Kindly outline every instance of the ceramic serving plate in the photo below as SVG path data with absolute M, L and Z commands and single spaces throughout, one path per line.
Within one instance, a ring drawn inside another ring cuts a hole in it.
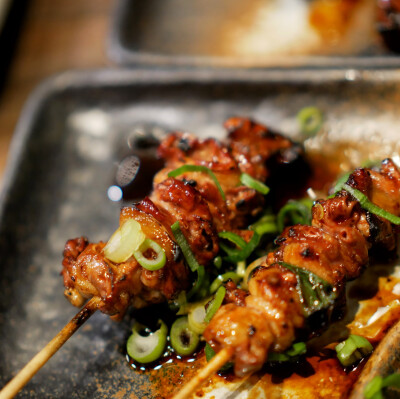
M 193 0 L 189 2 L 185 0 L 118 0 L 108 43 L 109 56 L 116 62 L 123 65 L 149 64 L 154 65 L 175 65 L 221 67 L 302 67 L 306 66 L 323 67 L 365 67 L 400 66 L 400 58 L 386 46 L 382 36 L 377 29 L 377 0 L 249 0 L 245 2 L 238 0 Z M 385 38 L 393 44 L 397 41 L 395 32 L 385 32 Z M 382 7 L 389 7 L 388 2 L 382 2 Z
M 310 105 L 317 105 L 325 114 L 324 132 L 316 138 L 306 141 L 306 147 L 311 151 L 316 146 L 322 147 L 329 158 L 332 143 L 339 141 L 347 143 L 336 162 L 344 168 L 363 162 L 358 150 L 363 148 L 364 156 L 379 158 L 398 153 L 397 140 L 400 134 L 400 71 L 306 70 L 294 72 L 252 71 L 190 71 L 98 70 L 66 73 L 44 82 L 30 98 L 22 114 L 13 139 L 0 204 L 0 385 L 4 385 L 28 360 L 50 340 L 77 311 L 64 299 L 62 280 L 60 276 L 62 250 L 67 239 L 84 235 L 92 241 L 107 240 L 117 226 L 121 202 L 112 192 L 119 163 L 135 150 L 145 151 L 148 157 L 147 167 L 154 165 L 149 152 L 155 139 L 174 129 L 196 132 L 199 136 L 224 137 L 222 123 L 228 117 L 234 115 L 248 116 L 296 138 L 298 127 L 295 116 L 300 108 Z M 19 394 L 20 398 L 61 398 L 158 397 L 155 382 L 131 368 L 126 360 L 124 347 L 132 320 L 131 313 L 119 324 L 98 312 L 80 329 Z M 399 358 L 383 350 L 379 369 L 389 373 Z M 188 364 L 176 382 L 176 387 L 185 382 L 195 366 Z M 398 346 L 398 328 L 389 338 L 389 344 Z M 136 192 L 128 195 L 127 204 L 142 194 Z M 232 398 L 244 392 L 231 392 Z

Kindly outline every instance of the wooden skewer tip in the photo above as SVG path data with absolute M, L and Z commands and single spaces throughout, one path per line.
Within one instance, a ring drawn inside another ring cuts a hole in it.
M 15 377 L 6 384 L 0 392 L 0 399 L 9 399 L 14 397 L 58 350 L 78 329 L 83 323 L 89 319 L 91 315 L 95 313 L 98 308 L 102 300 L 98 297 L 93 297 L 64 327 L 43 349 L 39 352 L 19 371 Z
M 216 354 L 206 366 L 198 372 L 198 374 L 189 381 L 172 399 L 186 399 L 193 395 L 196 390 L 202 385 L 223 366 L 232 358 L 233 352 L 233 348 L 224 348 Z

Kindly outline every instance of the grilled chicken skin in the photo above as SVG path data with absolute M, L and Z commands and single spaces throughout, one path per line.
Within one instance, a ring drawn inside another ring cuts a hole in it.
M 260 369 L 267 359 L 269 351 L 281 352 L 289 348 L 296 338 L 297 331 L 305 326 L 307 315 L 304 310 L 304 300 L 299 293 L 297 275 L 284 265 L 293 265 L 302 270 L 310 272 L 322 279 L 331 286 L 339 298 L 343 299 L 343 289 L 346 281 L 356 278 L 368 263 L 371 252 L 377 249 L 391 251 L 395 250 L 398 228 L 385 219 L 372 214 L 361 207 L 359 202 L 343 189 L 331 199 L 317 201 L 313 206 L 311 226 L 299 225 L 286 228 L 277 240 L 278 248 L 268 256 L 265 262 L 255 270 L 249 282 L 249 292 L 242 302 L 228 304 L 221 307 L 207 327 L 204 333 L 205 339 L 217 352 L 226 347 L 234 348 L 233 362 L 235 374 L 239 376 Z M 379 171 L 368 169 L 358 169 L 351 174 L 347 181 L 349 186 L 360 191 L 368 197 L 371 202 L 396 216 L 400 216 L 400 172 L 391 159 L 387 159 L 383 162 Z
M 82 237 L 68 241 L 65 247 L 62 273 L 64 281 L 66 297 L 76 306 L 81 306 L 89 297 L 98 296 L 103 300 L 99 310 L 120 319 L 130 305 L 138 308 L 172 299 L 190 286 L 190 274 L 171 231 L 171 225 L 178 221 L 186 239 L 199 264 L 207 266 L 219 251 L 218 232 L 226 230 L 235 231 L 247 240 L 251 238 L 249 232 L 241 229 L 247 225 L 249 219 L 260 211 L 264 202 L 263 196 L 255 190 L 240 183 L 240 176 L 243 171 L 264 181 L 267 176 L 273 175 L 274 171 L 269 169 L 268 162 L 293 148 L 298 157 L 304 156 L 300 147 L 279 134 L 269 132 L 267 128 L 243 118 L 235 118 L 227 122 L 230 134 L 225 144 L 213 139 L 198 140 L 195 136 L 184 133 L 174 133 L 167 136 L 160 144 L 158 152 L 165 162 L 165 168 L 155 175 L 152 194 L 135 205 L 121 209 L 120 224 L 129 219 L 137 220 L 147 237 L 158 243 L 165 252 L 167 260 L 164 268 L 151 272 L 142 267 L 133 256 L 121 263 L 114 263 L 105 257 L 103 252 L 104 242 L 90 244 Z M 168 177 L 169 172 L 183 165 L 198 165 L 207 167 L 214 173 L 226 197 L 225 201 L 215 183 L 206 172 L 187 172 L 173 178 Z M 242 152 L 247 159 L 246 164 L 252 163 L 254 170 L 243 167 Z M 262 156 L 256 157 L 254 153 L 257 144 L 262 150 Z M 287 167 L 288 160 L 283 161 Z

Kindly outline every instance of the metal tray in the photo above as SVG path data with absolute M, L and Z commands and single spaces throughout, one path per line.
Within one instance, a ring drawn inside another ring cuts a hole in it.
M 280 11 L 275 18 L 269 17 L 270 13 L 264 9 L 271 4 L 262 0 L 250 0 L 244 5 L 242 1 L 225 0 L 216 2 L 211 0 L 148 0 L 144 2 L 135 0 L 118 0 L 108 42 L 108 52 L 111 59 L 120 65 L 187 66 L 230 67 L 267 67 L 271 68 L 284 67 L 358 67 L 371 68 L 400 66 L 400 57 L 384 47 L 373 29 L 373 20 L 369 26 L 360 28 L 360 22 L 355 22 L 353 39 L 339 40 L 334 52 L 327 51 L 328 45 L 321 43 L 312 50 L 298 51 L 300 47 L 312 41 L 310 32 L 301 32 L 291 33 L 291 37 L 280 42 L 279 37 L 292 26 L 301 25 L 306 16 L 295 21 L 285 17 L 292 11 L 294 16 L 303 14 L 303 10 L 293 12 L 292 1 L 281 2 L 288 9 L 284 12 Z M 268 18 L 272 19 L 270 25 L 277 25 L 276 21 L 281 20 L 276 30 L 263 32 L 261 26 L 253 32 L 252 28 Z M 372 19 L 373 0 L 368 0 L 369 4 L 362 14 L 357 12 L 361 21 Z M 259 50 L 257 41 L 274 43 L 274 49 Z M 306 0 L 302 8 L 308 7 Z M 365 46 L 359 44 L 365 41 Z
M 400 72 L 392 71 L 322 70 L 280 71 L 182 71 L 98 70 L 65 73 L 47 81 L 38 88 L 30 98 L 21 117 L 14 136 L 0 201 L 0 379 L 1 386 L 48 342 L 77 311 L 64 299 L 60 264 L 64 243 L 69 238 L 85 235 L 93 241 L 107 239 L 117 225 L 121 203 L 110 201 L 106 192 L 113 183 L 118 162 L 131 151 L 132 137 L 143 131 L 155 134 L 173 129 L 184 129 L 205 136 L 223 136 L 222 122 L 231 115 L 249 116 L 292 135 L 298 131 L 294 116 L 301 107 L 312 104 L 321 108 L 326 114 L 327 141 L 349 137 L 374 143 L 372 136 L 381 130 L 388 142 L 379 142 L 379 147 L 391 153 L 395 150 L 390 142 L 399 137 Z M 93 316 L 39 372 L 20 394 L 19 398 L 68 398 L 151 397 L 156 396 L 146 378 L 133 372 L 125 359 L 124 346 L 131 321 L 129 315 L 120 325 L 99 313 Z

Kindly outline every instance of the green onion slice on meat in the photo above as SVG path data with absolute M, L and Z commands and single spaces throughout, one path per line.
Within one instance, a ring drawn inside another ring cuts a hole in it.
M 174 178 L 186 173 L 191 172 L 200 172 L 208 174 L 208 176 L 212 179 L 216 186 L 220 194 L 224 201 L 226 201 L 226 197 L 218 180 L 215 175 L 211 169 L 205 166 L 199 165 L 184 165 L 168 173 L 168 177 L 174 177 Z

